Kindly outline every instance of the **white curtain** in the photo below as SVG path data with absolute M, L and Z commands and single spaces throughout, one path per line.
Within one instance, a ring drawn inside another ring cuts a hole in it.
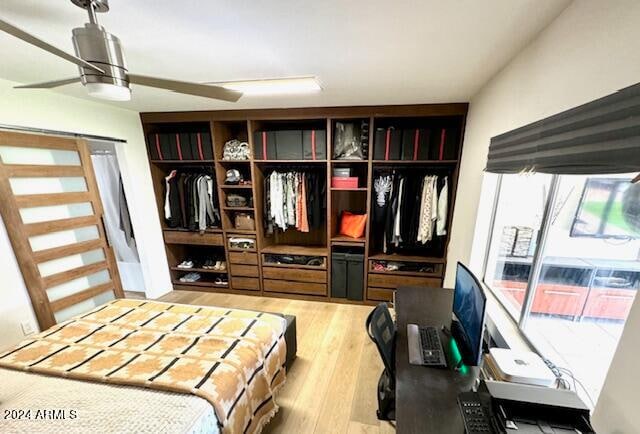
M 119 199 L 120 191 L 120 174 L 116 157 L 111 154 L 95 154 L 91 156 L 97 183 L 104 210 L 104 219 L 108 238 L 114 250 L 121 279 L 124 290 L 130 291 L 145 292 L 144 284 L 140 262 L 134 239 L 128 242 L 124 232 L 120 227 L 120 203 Z

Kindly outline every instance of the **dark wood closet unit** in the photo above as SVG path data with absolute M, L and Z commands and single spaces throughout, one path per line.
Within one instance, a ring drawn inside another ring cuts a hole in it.
M 467 103 L 447 104 L 274 109 L 153 113 L 140 114 L 149 154 L 151 172 L 174 289 L 227 292 L 355 303 L 374 303 L 392 299 L 394 290 L 401 285 L 442 286 L 454 205 L 467 109 Z M 373 221 L 376 198 L 374 178 L 389 174 L 405 179 L 405 185 L 414 185 L 425 175 L 435 175 L 448 181 L 446 233 L 426 243 L 409 242 L 393 248 L 384 243 L 381 223 Z M 269 233 L 264 226 L 265 182 L 273 170 L 278 171 L 300 171 L 315 176 L 321 192 L 321 221 L 307 232 L 291 229 Z M 215 178 L 220 220 L 219 225 L 202 231 L 181 227 L 171 227 L 164 218 L 165 178 L 173 169 L 181 173 L 206 173 Z M 363 282 L 362 296 L 336 296 L 332 289 L 332 256 L 357 255 L 364 265 L 357 281 Z M 345 123 L 359 126 L 364 154 L 358 159 L 340 159 L 335 157 L 334 138 Z M 354 238 L 340 234 L 340 217 L 343 211 L 368 215 L 363 237 Z M 226 260 L 226 270 L 215 270 L 199 266 L 189 269 L 177 268 L 184 259 L 203 257 Z M 245 160 L 224 159 L 224 144 L 232 138 L 249 144 L 249 158 Z M 358 179 L 347 186 L 331 184 L 335 169 L 349 169 L 350 176 Z M 278 142 L 303 143 L 301 149 L 279 149 L 277 154 L 268 144 L 279 138 Z M 236 168 L 245 182 L 237 185 L 225 184 L 226 172 Z M 255 228 L 237 229 L 234 223 L 238 213 L 241 218 L 254 218 Z M 203 277 L 195 282 L 181 282 L 179 278 L 188 272 L 198 272 Z M 244 206 L 228 206 L 227 197 L 240 195 L 246 199 Z M 313 260 L 307 263 L 279 261 L 283 257 L 308 257 Z M 216 283 L 216 277 L 226 277 L 228 285 Z M 177 151 L 178 146 L 188 148 L 187 152 Z

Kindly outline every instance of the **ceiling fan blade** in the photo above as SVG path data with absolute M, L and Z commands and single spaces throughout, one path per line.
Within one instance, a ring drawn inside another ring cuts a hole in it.
M 55 55 L 82 67 L 89 68 L 104 75 L 105 71 L 98 67 L 90 63 L 68 53 L 54 46 L 49 44 L 42 40 L 5 21 L 0 19 L 0 31 L 3 31 L 15 37 Z
M 37 83 L 25 85 L 16 86 L 13 88 L 22 89 L 45 89 L 58 87 L 73 83 L 76 83 L 81 81 L 80 77 L 75 77 L 73 78 L 63 79 L 59 80 L 44 82 Z
M 147 76 L 132 74 L 128 74 L 130 83 L 169 90 L 179 93 L 192 95 L 227 101 L 231 102 L 235 102 L 242 96 L 242 92 L 231 90 L 218 86 L 209 85 L 165 79 Z

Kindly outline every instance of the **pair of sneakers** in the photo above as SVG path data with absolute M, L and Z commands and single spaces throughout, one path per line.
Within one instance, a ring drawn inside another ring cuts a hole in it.
M 195 272 L 191 272 L 179 278 L 180 282 L 191 283 L 200 280 L 201 276 L 200 274 Z
M 217 277 L 214 282 L 215 285 L 220 286 L 228 286 L 228 279 L 225 277 Z
M 224 261 L 220 261 L 206 260 L 202 268 L 207 269 L 211 269 L 217 271 L 225 271 L 226 269 L 226 262 Z
M 181 263 L 177 265 L 177 268 L 188 269 L 190 269 L 194 267 L 194 262 L 191 260 L 187 260 L 189 259 L 182 261 Z

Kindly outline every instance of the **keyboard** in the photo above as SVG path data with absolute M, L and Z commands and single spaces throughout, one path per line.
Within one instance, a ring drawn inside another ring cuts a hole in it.
M 419 326 L 409 323 L 407 327 L 408 331 L 409 355 L 410 363 L 427 366 L 433 366 L 446 367 L 447 365 L 445 356 L 438 329 L 432 326 Z

